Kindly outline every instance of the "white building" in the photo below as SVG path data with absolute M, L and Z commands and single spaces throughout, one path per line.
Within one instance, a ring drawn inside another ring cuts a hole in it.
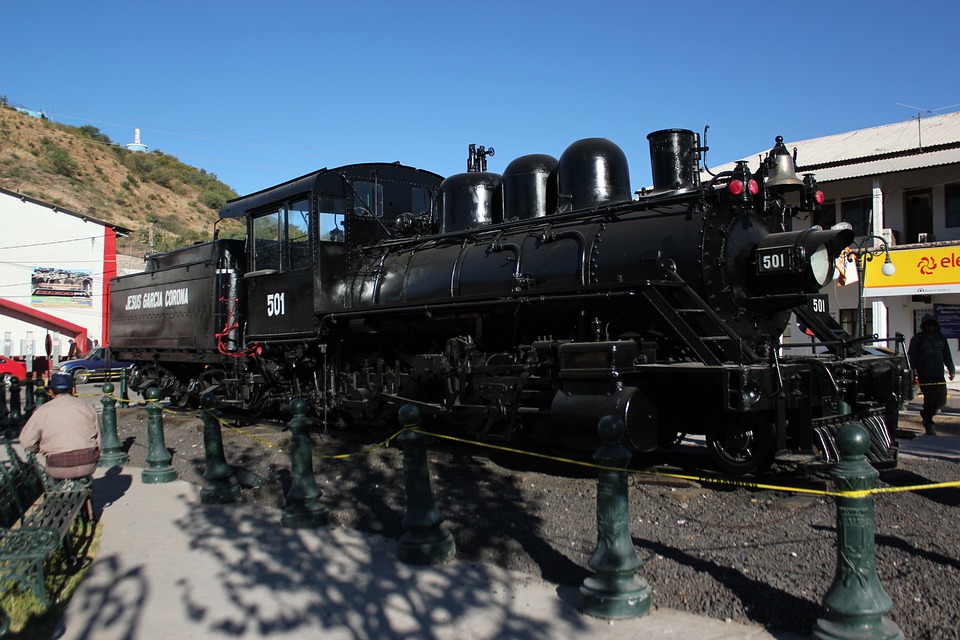
M 116 237 L 130 234 L 130 230 L 96 220 L 84 215 L 0 188 L 0 354 L 13 357 L 46 356 L 46 335 L 51 337 L 51 356 L 56 359 L 66 355 L 70 338 L 78 342 L 82 351 L 88 340 L 106 341 L 109 329 L 109 280 L 117 274 Z
M 798 174 L 814 173 L 827 199 L 820 213 L 809 220 L 795 222 L 795 229 L 817 223 L 826 229 L 839 222 L 850 222 L 857 235 L 856 244 L 880 253 L 867 263 L 864 283 L 864 335 L 894 336 L 899 331 L 908 339 L 917 331 L 923 314 L 936 313 L 953 350 L 955 362 L 960 366 L 960 184 L 960 111 L 818 138 L 785 143 L 788 149 L 797 151 Z M 831 312 L 852 335 L 856 324 L 860 283 L 844 286 L 833 284 L 827 288 Z M 886 257 L 880 241 L 869 237 L 878 235 L 887 241 L 896 271 L 891 277 L 880 273 Z M 793 341 L 803 340 L 796 324 L 789 330 Z M 744 159 L 756 168 L 758 153 Z

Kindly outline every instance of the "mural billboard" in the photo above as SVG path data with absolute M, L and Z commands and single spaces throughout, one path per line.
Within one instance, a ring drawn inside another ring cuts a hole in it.
M 53 267 L 34 267 L 32 271 L 31 286 L 31 306 L 38 308 L 92 308 L 93 304 L 92 296 L 93 280 L 90 270 L 72 270 Z

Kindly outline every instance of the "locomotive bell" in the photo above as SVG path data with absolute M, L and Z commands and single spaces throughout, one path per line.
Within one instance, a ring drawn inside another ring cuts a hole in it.
M 790 154 L 783 142 L 782 136 L 777 136 L 775 146 L 770 151 L 766 160 L 768 168 L 768 176 L 766 184 L 768 188 L 783 187 L 802 187 L 803 181 L 797 176 L 794 158 Z

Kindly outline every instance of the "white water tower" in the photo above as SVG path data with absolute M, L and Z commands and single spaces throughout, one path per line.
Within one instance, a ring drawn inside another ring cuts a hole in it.
M 127 144 L 126 143 L 125 148 L 131 151 L 138 152 L 147 152 L 147 146 L 141 143 L 140 138 L 140 132 L 139 128 L 135 128 L 135 138 L 133 143 Z

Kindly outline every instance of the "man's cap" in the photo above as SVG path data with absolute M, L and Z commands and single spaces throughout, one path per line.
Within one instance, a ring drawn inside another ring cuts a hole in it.
M 74 382 L 72 378 L 69 374 L 59 373 L 53 375 L 50 380 L 49 387 L 54 390 L 70 390 L 74 387 Z

